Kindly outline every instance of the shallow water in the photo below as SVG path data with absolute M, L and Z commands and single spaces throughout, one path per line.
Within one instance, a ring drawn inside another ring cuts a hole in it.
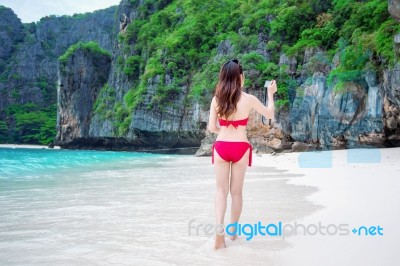
M 213 200 L 215 188 L 214 174 L 210 158 L 198 158 L 191 156 L 161 155 L 126 152 L 8 149 L 0 149 L 0 265 L 76 265 L 80 264 L 91 265 L 202 265 L 206 264 L 223 265 L 274 265 L 273 253 L 291 246 L 286 240 L 269 237 L 259 237 L 247 242 L 243 236 L 233 242 L 227 239 L 227 249 L 214 252 L 213 247 L 213 236 L 193 229 L 189 234 L 189 222 L 194 226 L 214 222 Z M 289 185 L 286 180 L 299 176 L 274 167 L 257 165 L 257 159 L 246 175 L 244 191 L 244 205 L 241 219 L 242 223 L 290 221 L 309 214 L 320 208 L 304 198 L 317 190 L 312 187 Z M 229 221 L 229 200 L 226 221 Z

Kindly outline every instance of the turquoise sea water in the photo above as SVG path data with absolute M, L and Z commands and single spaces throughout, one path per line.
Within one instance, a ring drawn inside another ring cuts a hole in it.
M 0 148 L 0 180 L 6 180 L 21 181 L 42 176 L 46 176 L 65 173 L 71 174 L 75 172 L 80 173 L 87 171 L 115 168 L 121 169 L 124 165 L 134 168 L 135 166 L 139 167 L 148 164 L 156 159 L 170 157 L 170 156 L 154 154 L 133 152 L 111 151 L 78 150 L 48 149 L 11 148 Z
M 137 254 L 144 242 L 149 246 L 154 240 L 153 231 L 148 231 L 146 235 L 152 237 L 148 240 L 139 241 L 144 229 L 138 229 L 161 220 L 161 211 L 172 204 L 159 205 L 162 188 L 179 177 L 174 162 L 188 156 L 115 151 L 69 150 L 14 148 L 0 148 L 0 265 L 145 265 L 138 262 L 142 255 Z M 159 213 L 150 220 L 148 213 Z

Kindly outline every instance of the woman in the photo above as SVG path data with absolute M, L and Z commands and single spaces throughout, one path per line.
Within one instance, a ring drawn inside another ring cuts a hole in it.
M 276 83 L 273 79 L 268 88 L 268 107 L 264 106 L 255 96 L 246 93 L 242 91 L 244 83 L 244 76 L 242 68 L 238 60 L 231 60 L 222 65 L 219 75 L 219 80 L 216 87 L 215 94 L 211 103 L 208 130 L 218 135 L 212 149 L 213 154 L 212 159 L 215 169 L 217 190 L 216 188 L 215 204 L 216 223 L 222 230 L 216 234 L 215 241 L 215 249 L 225 248 L 225 237 L 222 231 L 227 202 L 227 197 L 229 190 L 232 198 L 231 213 L 231 223 L 238 222 L 242 208 L 242 190 L 245 172 L 248 166 L 251 166 L 251 158 L 252 147 L 247 138 L 246 127 L 250 111 L 254 109 L 259 113 L 269 119 L 273 119 L 274 115 L 274 104 L 273 95 L 277 90 Z M 236 235 L 230 236 L 231 240 L 236 240 Z M 218 120 L 220 127 L 217 127 L 217 120 Z

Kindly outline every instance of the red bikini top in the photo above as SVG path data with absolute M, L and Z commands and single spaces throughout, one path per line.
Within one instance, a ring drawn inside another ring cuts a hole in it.
M 239 125 L 246 126 L 248 121 L 248 118 L 240 120 L 224 120 L 219 118 L 220 127 L 221 126 L 226 126 L 228 127 L 230 125 L 234 126 L 237 129 Z

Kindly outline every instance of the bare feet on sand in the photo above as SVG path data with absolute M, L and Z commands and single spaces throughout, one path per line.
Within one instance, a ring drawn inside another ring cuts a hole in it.
M 226 248 L 225 239 L 225 235 L 220 235 L 216 234 L 215 239 L 215 249 L 217 249 Z

